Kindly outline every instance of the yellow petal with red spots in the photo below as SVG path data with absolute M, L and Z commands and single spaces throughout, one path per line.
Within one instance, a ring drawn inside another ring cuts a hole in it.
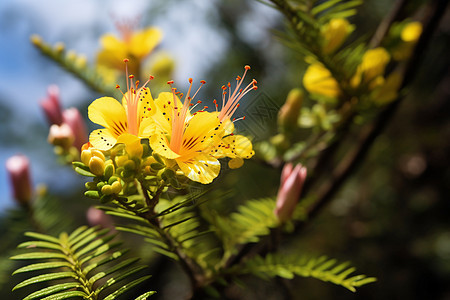
M 188 178 L 194 181 L 199 182 L 203 184 L 207 184 L 212 182 L 218 175 L 220 171 L 220 162 L 215 158 L 209 155 L 203 153 L 199 153 L 195 158 L 185 161 L 176 160 L 180 168 Z
M 172 93 L 168 92 L 164 92 L 159 94 L 158 98 L 153 102 L 155 102 L 156 110 L 155 114 L 152 115 L 153 120 L 158 126 L 162 132 L 166 133 L 171 134 L 172 130 L 172 119 L 174 111 L 174 101 L 176 104 L 177 110 L 181 109 L 183 105 L 177 96 L 175 96 L 175 102 L 174 97 Z
M 239 135 L 231 135 L 222 139 L 221 143 L 217 147 L 212 150 L 212 155 L 217 158 L 228 157 L 233 158 L 238 157 L 247 159 L 251 158 L 254 154 L 251 141 L 247 137 Z
M 156 107 L 152 96 L 149 88 L 145 87 L 140 88 L 142 89 L 138 89 L 139 96 L 137 109 L 138 111 L 138 117 L 141 122 L 145 118 L 152 116 L 156 111 Z M 125 109 L 126 113 L 128 113 L 128 98 L 131 96 L 134 101 L 134 96 L 138 96 L 133 92 L 128 92 L 124 94 L 122 100 L 122 104 Z

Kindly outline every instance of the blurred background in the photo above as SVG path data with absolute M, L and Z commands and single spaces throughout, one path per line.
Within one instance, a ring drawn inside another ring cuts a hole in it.
M 89 62 L 94 62 L 101 35 L 108 32 L 116 33 L 114 18 L 138 18 L 141 26 L 158 26 L 164 33 L 163 40 L 153 54 L 166 53 L 173 57 L 175 64 L 173 78 L 180 89 L 185 89 L 189 76 L 197 81 L 206 80 L 207 84 L 200 94 L 201 98 L 220 98 L 220 87 L 242 72 L 244 64 L 252 65 L 251 76 L 258 80 L 259 90 L 247 98 L 243 111 L 250 110 L 254 101 L 263 101 L 268 109 L 261 118 L 252 120 L 253 127 L 241 129 L 250 131 L 256 142 L 276 134 L 276 114 L 291 88 L 300 87 L 305 65 L 303 57 L 274 38 L 274 30 L 285 30 L 284 18 L 276 11 L 256 1 L 196 1 L 192 0 L 174 1 L 107 1 L 5 0 L 0 2 L 0 185 L 0 238 L 4 241 L 12 229 L 4 219 L 17 207 L 12 197 L 4 164 L 8 157 L 20 153 L 30 157 L 33 184 L 46 186 L 78 224 L 86 224 L 85 211 L 93 203 L 82 196 L 85 181 L 70 168 L 57 162 L 52 146 L 47 143 L 48 125 L 38 103 L 46 96 L 48 85 L 59 85 L 62 107 L 78 107 L 92 130 L 94 125 L 87 120 L 87 106 L 100 95 L 86 88 L 80 81 L 40 54 L 30 43 L 30 35 L 37 33 L 48 43 L 64 42 L 66 49 L 85 54 Z M 450 45 L 450 16 L 448 11 L 435 34 L 408 94 L 385 132 L 377 139 L 368 156 L 330 204 L 298 237 L 289 241 L 290 246 L 306 253 L 326 254 L 340 260 L 351 260 L 359 272 L 377 277 L 378 282 L 361 288 L 354 294 L 342 288 L 311 279 L 297 278 L 288 283 L 295 291 L 295 299 L 450 299 L 450 154 L 450 75 L 448 50 Z M 244 199 L 276 195 L 279 179 L 278 171 L 250 160 L 239 172 L 240 181 L 226 172 L 215 184 L 231 188 Z M 374 1 L 364 1 L 357 16 L 350 19 L 356 26 L 356 35 L 371 35 L 390 8 L 391 1 Z M 277 299 L 277 286 L 250 280 L 249 286 L 254 288 L 252 297 L 242 290 L 236 291 L 236 299 Z M 153 288 L 160 292 L 154 299 L 171 299 L 168 291 L 176 288 L 166 282 L 178 269 L 172 268 L 152 279 Z M 21 299 L 10 289 L 18 282 L 13 280 L 0 280 L 1 299 Z M 408 9 L 412 12 L 427 1 L 410 1 Z M 7 256 L 11 250 L 3 241 L 1 256 Z M 17 235 L 28 228 L 16 228 Z

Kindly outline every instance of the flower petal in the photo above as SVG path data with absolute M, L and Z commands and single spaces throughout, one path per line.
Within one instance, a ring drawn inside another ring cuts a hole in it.
M 163 92 L 158 95 L 158 98 L 154 101 L 156 106 L 156 112 L 152 116 L 153 119 L 163 132 L 171 134 L 172 130 L 172 118 L 174 107 L 174 97 L 172 93 L 168 92 Z M 178 97 L 175 95 L 176 107 L 181 109 L 182 104 Z
M 240 135 L 231 135 L 222 139 L 221 143 L 213 150 L 213 156 L 217 158 L 227 157 L 234 158 L 238 157 L 247 159 L 251 158 L 254 154 L 251 141 L 247 137 Z
M 219 141 L 221 137 L 220 134 L 221 130 L 220 126 L 220 122 L 217 115 L 207 112 L 196 112 L 192 117 L 187 124 L 184 132 L 183 139 L 180 151 L 180 156 L 188 155 L 194 152 L 201 151 L 211 147 Z
M 200 153 L 194 158 L 190 160 L 186 161 L 181 161 L 177 158 L 176 160 L 180 168 L 185 174 L 191 180 L 205 184 L 211 183 L 218 175 L 220 171 L 220 164 L 218 160 L 210 155 Z
M 125 144 L 127 153 L 135 157 L 142 157 L 143 151 L 143 147 L 140 142 L 140 139 L 136 136 L 131 134 L 125 133 L 118 137 L 117 142 L 117 143 L 121 143 Z
M 117 141 L 117 137 L 111 133 L 108 129 L 99 129 L 92 131 L 89 137 L 89 141 L 92 145 L 94 148 L 105 151 L 110 149 L 111 148 L 115 145 Z
M 125 43 L 121 41 L 111 34 L 106 34 L 101 37 L 100 42 L 103 48 L 97 55 L 97 64 L 111 68 L 118 68 L 119 70 L 123 70 L 123 59 L 129 56 L 127 54 L 127 49 Z
M 110 129 L 111 133 L 117 138 L 121 134 L 127 132 L 127 119 L 125 110 L 121 104 L 113 98 L 109 97 L 103 97 L 96 100 L 89 105 L 88 110 L 88 115 L 90 120 L 95 123 L 103 126 L 106 128 Z
M 162 37 L 162 31 L 154 27 L 150 27 L 135 33 L 131 36 L 131 40 L 129 46 L 129 52 L 135 57 L 141 59 L 148 55 L 161 41 Z
M 174 159 L 179 157 L 180 155 L 176 153 L 170 149 L 168 141 L 165 135 L 163 134 L 155 134 L 150 137 L 149 143 L 151 147 L 154 152 L 169 159 Z

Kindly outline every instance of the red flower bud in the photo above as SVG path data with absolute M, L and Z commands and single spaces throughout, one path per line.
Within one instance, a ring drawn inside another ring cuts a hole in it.
M 48 96 L 40 102 L 40 104 L 45 114 L 50 125 L 56 124 L 57 125 L 61 125 L 63 121 L 62 111 L 60 106 L 59 95 L 59 89 L 57 85 L 52 85 L 48 87 Z
M 20 155 L 16 155 L 9 158 L 6 162 L 6 168 L 9 175 L 13 193 L 13 195 L 16 201 L 21 204 L 24 205 L 30 202 L 32 197 L 32 189 L 31 182 L 29 165 L 29 161 L 26 156 Z
M 306 177 L 307 173 L 307 169 L 300 164 L 299 164 L 294 168 L 292 164 L 289 163 L 284 166 L 281 176 L 281 180 L 276 202 L 276 207 L 274 212 L 277 217 L 281 222 L 285 222 L 291 218 L 294 211 L 296 205 L 300 197 L 301 193 Z
M 63 123 L 67 124 L 71 128 L 74 138 L 73 144 L 79 151 L 88 140 L 87 130 L 85 122 L 80 113 L 76 108 L 70 108 L 63 111 Z

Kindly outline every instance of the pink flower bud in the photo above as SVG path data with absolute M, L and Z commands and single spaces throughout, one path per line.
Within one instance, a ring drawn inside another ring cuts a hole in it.
M 26 156 L 20 155 L 16 155 L 9 158 L 6 162 L 6 168 L 9 175 L 14 197 L 17 202 L 23 205 L 29 203 L 32 197 L 32 189 L 31 182 L 29 165 L 29 161 Z
M 284 166 L 281 176 L 281 180 L 276 202 L 276 207 L 274 212 L 277 217 L 281 222 L 285 222 L 291 218 L 294 211 L 296 205 L 300 197 L 303 185 L 305 181 L 307 173 L 307 169 L 300 164 L 296 165 L 295 168 L 289 163 Z
M 104 228 L 114 228 L 113 221 L 110 215 L 108 215 L 103 211 L 94 207 L 90 207 L 87 212 L 87 219 L 90 226 L 100 226 Z
M 48 96 L 40 102 L 40 104 L 45 114 L 50 125 L 54 124 L 61 125 L 63 121 L 62 111 L 60 106 L 59 95 L 59 89 L 57 85 L 52 85 L 48 87 Z
M 81 149 L 82 145 L 88 142 L 88 138 L 86 125 L 79 111 L 75 108 L 70 108 L 63 111 L 63 123 L 67 124 L 71 128 L 74 138 L 73 145 L 79 150 Z

